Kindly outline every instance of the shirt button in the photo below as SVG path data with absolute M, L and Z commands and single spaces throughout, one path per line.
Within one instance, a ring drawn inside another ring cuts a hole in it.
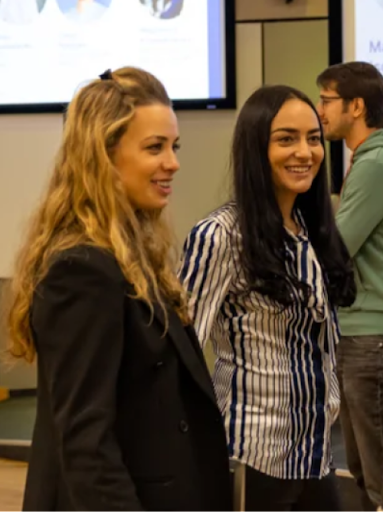
M 187 433 L 189 429 L 189 425 L 188 424 L 185 420 L 181 420 L 179 424 L 179 428 L 182 433 Z

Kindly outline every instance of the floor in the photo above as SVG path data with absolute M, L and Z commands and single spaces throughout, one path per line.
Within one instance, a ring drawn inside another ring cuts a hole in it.
M 26 464 L 17 462 L 7 461 L 0 459 L 0 511 L 21 511 L 22 498 L 26 475 Z

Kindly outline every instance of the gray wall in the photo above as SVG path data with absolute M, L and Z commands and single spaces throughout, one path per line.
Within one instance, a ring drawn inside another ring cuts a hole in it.
M 0 388 L 3 387 L 11 389 L 28 389 L 36 387 L 36 373 L 35 366 L 17 362 L 12 363 L 6 356 L 5 352 L 7 347 L 6 339 L 4 329 L 4 310 L 0 308 Z M 4 291 L 6 283 L 6 279 L 0 279 L 0 304 L 3 304 L 2 300 L 4 296 Z

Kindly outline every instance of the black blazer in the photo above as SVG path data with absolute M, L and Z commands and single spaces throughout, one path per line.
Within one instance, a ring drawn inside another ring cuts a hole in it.
M 210 378 L 198 341 L 191 327 L 184 328 L 175 312 L 169 310 L 169 329 L 164 336 L 164 316 L 157 305 L 152 320 L 149 308 L 142 302 L 132 298 L 133 289 L 126 281 L 115 259 L 102 250 L 83 246 L 61 253 L 36 291 L 31 310 L 31 323 L 38 354 L 38 404 L 23 509 L 30 510 L 232 510 L 229 478 L 228 457 L 225 434 Z

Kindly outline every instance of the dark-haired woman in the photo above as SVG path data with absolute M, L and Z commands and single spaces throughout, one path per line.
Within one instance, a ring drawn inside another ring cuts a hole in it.
M 335 367 L 335 350 L 339 334 L 335 307 L 349 305 L 354 301 L 355 287 L 350 258 L 335 225 L 329 193 L 321 127 L 313 104 L 302 92 L 286 86 L 262 87 L 251 95 L 241 110 L 235 130 L 232 151 L 234 200 L 215 211 L 193 228 L 185 243 L 180 277 L 190 296 L 190 311 L 201 342 L 211 340 L 216 357 L 213 379 L 226 430 L 230 456 L 246 465 L 247 491 L 247 510 L 340 510 L 333 476 L 330 470 L 331 457 L 330 434 L 339 409 L 339 395 Z

